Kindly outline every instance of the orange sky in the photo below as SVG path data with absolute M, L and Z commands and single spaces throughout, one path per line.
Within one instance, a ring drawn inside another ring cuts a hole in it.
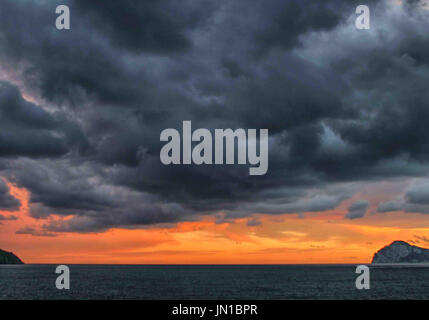
M 6 181 L 10 189 L 10 193 L 22 203 L 18 212 L 0 211 L 3 216 L 18 216 L 17 220 L 0 221 L 0 248 L 15 253 L 26 263 L 47 263 L 62 264 L 77 263 L 194 264 L 235 264 L 246 263 L 252 264 L 347 263 L 369 263 L 375 251 L 395 240 L 414 241 L 420 246 L 429 247 L 428 243 L 416 237 L 429 238 L 429 220 L 427 215 L 400 212 L 379 214 L 374 213 L 378 203 L 395 198 L 412 179 L 408 180 L 372 183 L 363 186 L 361 191 L 352 198 L 345 201 L 335 210 L 315 213 L 272 215 L 261 214 L 250 218 L 237 219 L 226 223 L 218 224 L 214 217 L 206 216 L 195 222 L 183 222 L 173 226 L 158 226 L 142 229 L 112 229 L 102 233 L 81 234 L 75 233 L 46 233 L 42 228 L 50 220 L 70 218 L 68 217 L 52 216 L 46 219 L 35 219 L 29 216 L 29 191 L 17 187 Z M 363 219 L 349 220 L 344 218 L 350 204 L 359 199 L 370 201 L 370 210 Z M 18 85 L 20 81 L 14 70 L 3 70 L 8 66 L 2 66 L 0 78 Z M 34 228 L 40 235 L 20 234 L 15 233 L 25 228 Z M 20 87 L 26 100 L 38 103 L 37 99 Z M 255 219 L 259 222 L 257 226 L 248 226 L 248 222 Z M 394 3 L 401 4 L 402 0 L 390 0 Z
M 369 263 L 375 251 L 397 239 L 408 241 L 429 235 L 429 222 L 424 215 L 407 213 L 369 214 L 362 219 L 350 220 L 344 219 L 349 204 L 363 196 L 369 200 L 373 212 L 373 203 L 384 199 L 382 190 L 391 190 L 388 183 L 374 184 L 361 193 L 341 204 L 336 210 L 319 213 L 272 215 L 260 215 L 253 217 L 261 223 L 257 226 L 248 226 L 249 218 L 238 219 L 229 223 L 216 224 L 214 217 L 203 217 L 197 222 L 184 222 L 171 227 L 155 227 L 134 230 L 114 229 L 102 233 L 84 234 L 69 233 L 47 234 L 40 228 L 48 220 L 31 218 L 28 213 L 29 191 L 17 187 L 7 182 L 11 194 L 22 202 L 19 212 L 0 212 L 3 216 L 14 215 L 18 216 L 18 220 L 2 221 L 0 228 L 0 248 L 14 252 L 27 263 L 94 263 L 167 264 L 232 264 L 236 263 L 263 264 L 336 263 Z M 16 231 L 29 226 L 40 231 L 40 236 L 25 234 L 15 234 Z M 421 240 L 418 245 L 426 246 Z M 48 219 L 62 219 L 59 217 L 52 217 Z M 374 190 L 381 191 L 375 194 Z M 373 199 L 368 199 L 371 194 Z

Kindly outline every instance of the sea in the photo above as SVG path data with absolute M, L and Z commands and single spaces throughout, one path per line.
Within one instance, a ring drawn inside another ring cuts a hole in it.
M 0 265 L 0 300 L 17 299 L 43 300 L 48 299 L 71 299 L 88 300 L 92 299 L 127 300 L 257 300 L 290 300 L 313 299 L 322 300 L 339 299 L 343 300 L 362 299 L 429 299 L 429 266 L 400 265 L 370 266 L 370 289 L 357 290 L 355 283 L 357 277 L 355 265 L 68 265 L 70 272 L 70 290 L 57 290 L 55 283 L 58 276 L 55 272 L 57 265 L 27 265 Z

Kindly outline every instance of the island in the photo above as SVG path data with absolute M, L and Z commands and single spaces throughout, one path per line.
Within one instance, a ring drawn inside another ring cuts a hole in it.
M 19 258 L 11 252 L 4 251 L 0 249 L 0 265 L 3 264 L 24 264 L 20 258 Z
M 408 264 L 411 263 L 429 263 L 429 249 L 418 247 L 410 244 L 404 241 L 394 241 L 389 245 L 384 247 L 374 254 L 372 261 L 372 264 L 381 264 L 404 263 Z

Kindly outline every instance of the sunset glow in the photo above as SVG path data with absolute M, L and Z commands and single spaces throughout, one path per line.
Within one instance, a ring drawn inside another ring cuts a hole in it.
M 11 195 L 17 198 L 21 204 L 20 210 L 15 212 L 0 212 L 5 216 L 14 215 L 19 216 L 17 220 L 4 221 L 0 228 L 0 241 L 4 247 L 19 254 L 26 263 L 63 263 L 160 264 L 266 264 L 341 263 L 368 263 L 376 250 L 397 239 L 404 239 L 425 246 L 425 238 L 429 233 L 429 223 L 424 215 L 405 213 L 390 213 L 386 224 L 386 216 L 372 215 L 358 221 L 346 221 L 342 218 L 346 212 L 346 206 L 340 206 L 337 210 L 321 213 L 286 214 L 274 216 L 260 215 L 254 218 L 259 222 L 257 226 L 248 226 L 249 219 L 238 219 L 218 224 L 211 216 L 196 222 L 184 222 L 168 227 L 156 226 L 145 229 L 128 230 L 124 229 L 113 229 L 100 233 L 79 234 L 73 233 L 44 233 L 41 228 L 46 221 L 42 219 L 35 219 L 28 215 L 28 200 L 30 195 L 28 191 L 7 182 Z M 29 228 L 36 230 L 32 235 L 19 233 Z M 52 215 L 49 219 L 68 219 Z
M 143 2 L 87 1 L 69 0 L 62 5 L 64 18 L 58 19 L 55 7 L 46 1 L 33 2 L 5 0 L 0 15 L 0 249 L 14 252 L 27 263 L 152 264 L 265 264 L 370 263 L 375 252 L 396 239 L 429 248 L 429 137 L 427 126 L 429 119 L 428 1 L 383 0 L 357 6 L 344 2 L 271 1 L 270 5 L 257 1 L 216 1 L 207 7 L 199 2 L 162 1 L 153 6 Z

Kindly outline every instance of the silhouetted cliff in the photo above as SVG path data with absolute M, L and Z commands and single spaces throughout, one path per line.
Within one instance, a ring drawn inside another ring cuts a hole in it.
M 408 244 L 407 242 L 401 241 L 394 241 L 389 245 L 383 248 L 376 253 L 375 253 L 373 258 L 372 263 L 429 263 L 429 249 L 422 248 Z
M 23 263 L 17 256 L 10 252 L 5 252 L 7 251 L 0 250 L 0 264 L 23 264 Z

